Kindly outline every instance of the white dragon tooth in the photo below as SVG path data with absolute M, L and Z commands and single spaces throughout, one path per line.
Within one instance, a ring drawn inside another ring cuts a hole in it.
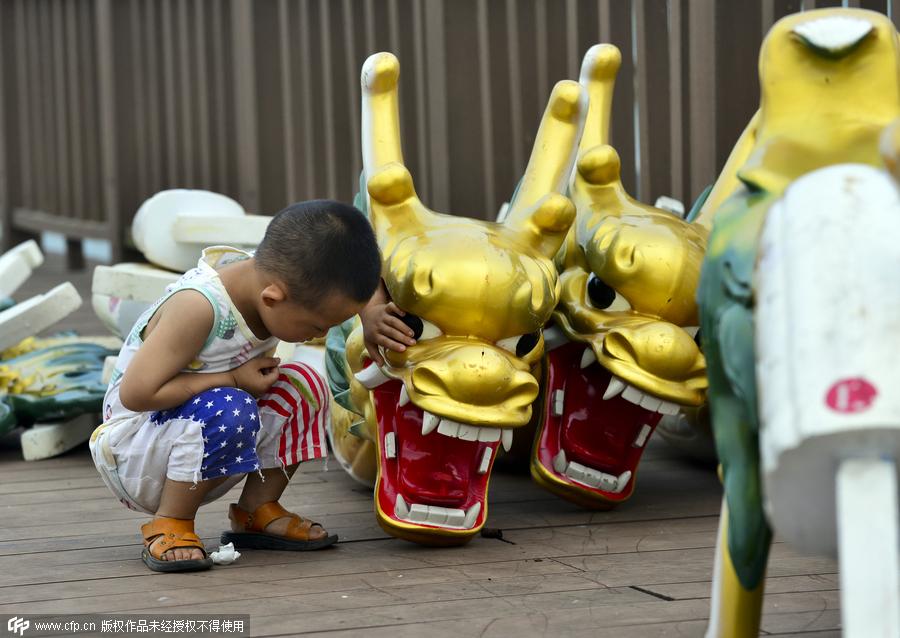
M 488 446 L 484 451 L 480 465 L 478 469 L 478 474 L 486 474 L 490 466 L 492 455 L 492 449 Z
M 396 449 L 396 436 L 394 432 L 387 432 L 384 437 L 384 447 L 385 455 L 387 459 L 392 459 L 397 457 Z
M 479 436 L 479 428 L 476 426 L 472 426 L 464 424 L 459 424 L 458 432 L 456 436 L 461 440 L 470 441 L 477 441 Z
M 553 326 L 544 330 L 543 333 L 545 347 L 545 351 L 549 351 L 569 343 L 569 339 L 561 329 L 557 326 Z
M 504 428 L 501 432 L 501 443 L 505 451 L 510 451 L 513 443 L 513 433 L 512 429 Z
M 554 456 L 553 461 L 553 466 L 554 470 L 560 474 L 565 474 L 568 464 L 564 450 L 560 449 L 557 455 Z
M 478 440 L 480 442 L 498 442 L 501 436 L 501 431 L 499 428 L 487 427 L 479 427 Z
M 685 327 L 683 328 L 693 340 L 696 336 L 699 330 L 699 326 L 691 326 L 689 327 Z
M 564 404 L 565 394 L 564 390 L 557 390 L 553 392 L 553 399 L 552 406 L 551 410 L 552 416 L 558 417 L 564 415 Z
M 616 489 L 618 480 L 617 477 L 606 473 L 598 472 L 595 475 L 596 486 L 607 491 L 612 491 L 613 493 Z
M 644 424 L 635 439 L 633 443 L 633 447 L 643 447 L 652 429 L 651 425 Z
M 423 412 L 422 430 L 421 432 L 424 437 L 436 429 L 440 423 L 441 419 L 437 416 L 427 411 Z
M 597 358 L 592 348 L 588 347 L 583 353 L 580 364 L 580 368 L 582 369 L 586 368 L 597 361 Z
M 612 375 L 608 386 L 603 396 L 603 400 L 609 400 L 617 396 L 623 392 L 627 386 L 625 382 L 615 375 Z
M 428 513 L 429 508 L 427 505 L 415 504 L 411 504 L 409 515 L 409 520 L 415 522 L 425 522 L 428 520 L 429 512 Z
M 626 471 L 619 475 L 616 484 L 615 492 L 620 493 L 624 490 L 628 483 L 632 475 L 632 471 Z
M 437 429 L 438 433 L 450 437 L 457 437 L 459 432 L 460 426 L 458 422 L 446 418 L 442 418 Z
M 398 401 L 398 407 L 402 407 L 406 405 L 410 402 L 410 398 L 405 384 L 401 387 L 400 395 Z
M 675 415 L 679 413 L 680 407 L 676 404 L 671 402 L 665 401 L 661 401 L 660 406 L 655 410 L 658 412 L 665 415 Z
M 482 503 L 478 502 L 473 505 L 466 511 L 466 515 L 462 525 L 462 527 L 466 529 L 470 529 L 474 527 L 480 513 L 481 509 L 481 504 Z
M 390 377 L 381 370 L 378 365 L 373 363 L 354 375 L 358 382 L 368 389 L 373 389 L 381 385 L 390 380 Z
M 451 509 L 446 509 L 446 518 L 445 525 L 448 527 L 454 527 L 458 528 L 463 526 L 465 519 L 466 512 L 461 509 L 453 508 Z
M 395 508 L 394 512 L 395 518 L 402 519 L 406 519 L 409 514 L 409 508 L 402 495 L 398 494 L 396 498 L 395 504 Z
M 640 406 L 648 410 L 656 412 L 660 406 L 662 402 L 661 400 L 647 394 L 646 393 L 642 399 L 641 398 Z
M 622 393 L 622 397 L 632 403 L 639 406 L 645 394 L 633 386 L 628 385 Z

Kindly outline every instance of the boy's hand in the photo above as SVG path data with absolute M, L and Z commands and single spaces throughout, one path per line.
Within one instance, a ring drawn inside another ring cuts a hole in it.
M 384 365 L 384 360 L 379 351 L 378 346 L 382 346 L 391 350 L 402 352 L 409 346 L 415 345 L 414 332 L 399 318 L 407 314 L 391 301 L 384 303 L 369 304 L 360 314 L 364 332 L 364 343 L 371 358 L 379 365 Z
M 275 382 L 279 375 L 278 367 L 280 359 L 272 357 L 257 357 L 246 362 L 237 368 L 231 371 L 235 386 L 246 391 L 257 398 L 264 394 Z

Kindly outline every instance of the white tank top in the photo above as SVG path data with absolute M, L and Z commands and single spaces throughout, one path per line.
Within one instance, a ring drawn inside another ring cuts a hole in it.
M 120 351 L 104 401 L 104 422 L 132 417 L 136 414 L 123 406 L 119 398 L 119 390 L 123 374 L 135 354 L 143 342 L 142 333 L 147 324 L 161 304 L 178 291 L 189 289 L 198 291 L 206 297 L 214 311 L 214 323 L 202 350 L 183 372 L 200 373 L 216 373 L 234 369 L 251 359 L 268 352 L 273 352 L 279 342 L 274 336 L 262 341 L 254 335 L 231 300 L 218 274 L 217 269 L 234 262 L 250 258 L 251 254 L 232 247 L 216 246 L 204 249 L 196 268 L 187 272 L 177 281 L 166 288 L 166 294 L 143 313 L 132 328 Z

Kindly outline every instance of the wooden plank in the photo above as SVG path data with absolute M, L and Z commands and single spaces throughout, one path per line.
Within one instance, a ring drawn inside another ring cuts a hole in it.
M 281 76 L 281 88 L 284 131 L 285 198 L 287 202 L 298 201 L 298 189 L 297 184 L 298 176 L 295 158 L 297 153 L 296 144 L 295 109 L 293 101 L 293 77 L 292 58 L 293 40 L 290 28 L 290 12 L 288 0 L 278 0 L 279 49 Z
M 719 110 L 715 102 L 716 93 L 714 83 L 717 76 L 717 67 L 715 39 L 707 37 L 692 37 L 690 42 L 689 59 L 690 122 L 691 178 L 689 196 L 692 201 L 716 178 L 716 158 Z M 716 11 L 721 5 L 710 0 L 693 0 L 688 3 L 688 21 L 690 34 L 714 34 L 717 23 Z
M 115 107 L 116 89 L 113 64 L 115 57 L 113 18 L 113 8 L 111 0 L 97 0 L 95 5 L 96 15 L 98 97 L 100 117 L 103 124 L 99 131 L 99 139 L 101 166 L 102 214 L 98 216 L 101 223 L 105 222 L 107 226 L 105 236 L 111 239 L 113 261 L 119 261 L 122 255 L 124 239 L 123 224 L 120 213 L 119 204 L 118 161 L 116 150 L 117 118 Z
M 427 161 L 431 171 L 429 200 L 425 203 L 436 210 L 449 211 L 453 185 L 449 164 L 449 122 L 447 106 L 448 92 L 447 55 L 446 49 L 444 3 L 439 0 L 424 0 L 425 39 L 428 43 L 426 50 L 427 82 L 428 86 L 427 101 L 429 117 L 428 135 L 430 144 L 430 150 Z
M 182 157 L 183 169 L 181 177 L 183 186 L 195 186 L 195 167 L 196 163 L 194 137 L 197 133 L 198 124 L 193 120 L 192 113 L 193 100 L 192 87 L 196 86 L 197 78 L 191 76 L 191 67 L 197 54 L 196 50 L 192 51 L 191 42 L 189 35 L 188 0 L 178 0 L 175 10 L 175 21 L 172 26 L 177 32 L 177 44 L 176 48 L 179 64 L 176 76 L 180 81 L 180 86 L 176 94 L 180 107 L 178 117 L 180 124 L 179 131 L 180 145 L 178 151 Z
M 335 135 L 336 124 L 334 110 L 334 85 L 332 73 L 332 43 L 330 17 L 330 2 L 324 1 L 319 4 L 319 23 L 321 48 L 319 54 L 322 61 L 322 102 L 324 117 L 322 124 L 325 136 L 323 149 L 325 158 L 326 196 L 332 198 L 337 197 L 337 181 Z
M 651 204 L 661 195 L 671 196 L 673 190 L 668 159 L 671 153 L 670 142 L 670 91 L 668 31 L 668 9 L 665 4 L 646 0 L 636 0 L 633 6 L 635 18 L 637 89 L 639 172 L 637 196 L 640 200 Z
M 160 13 L 158 3 L 141 2 L 140 5 L 144 10 L 143 22 L 145 26 L 143 36 L 142 47 L 146 53 L 145 75 L 141 78 L 146 84 L 146 95 L 148 127 L 146 152 L 149 156 L 149 172 L 147 189 L 141 191 L 139 197 L 145 198 L 163 188 L 167 180 L 164 174 L 163 114 L 165 107 L 165 95 L 161 82 L 161 54 L 155 45 L 159 40 L 159 26 Z
M 52 25 L 53 81 L 52 101 L 55 111 L 56 151 L 55 157 L 57 173 L 58 207 L 57 212 L 64 212 L 68 215 L 74 215 L 75 211 L 72 205 L 71 188 L 71 174 L 69 164 L 69 136 L 71 131 L 67 121 L 67 80 L 72 81 L 67 77 L 64 48 L 65 44 L 63 27 L 64 17 L 64 0 L 54 0 L 50 7 L 50 17 Z
M 489 38 L 488 0 L 478 0 L 476 10 L 478 88 L 479 96 L 480 118 L 482 125 L 481 138 L 481 157 L 483 169 L 484 183 L 481 204 L 478 209 L 485 220 L 494 220 L 501 201 L 497 200 L 494 149 L 494 130 L 492 96 L 494 88 L 491 71 L 491 44 Z
M 85 191 L 85 205 L 83 219 L 100 222 L 103 218 L 104 193 L 102 145 L 105 134 L 101 132 L 100 115 L 101 106 L 98 102 L 101 90 L 98 84 L 102 81 L 98 76 L 98 70 L 111 62 L 98 60 L 96 46 L 98 46 L 96 29 L 98 24 L 97 5 L 82 4 L 77 12 L 79 25 L 78 32 L 80 55 L 81 110 L 84 117 L 84 153 L 85 176 L 87 187 Z
M 600 0 L 599 8 L 600 36 L 601 41 L 614 44 L 620 49 L 622 56 L 622 64 L 618 74 L 619 80 L 616 84 L 613 101 L 611 124 L 611 142 L 620 156 L 622 182 L 628 192 L 635 193 L 637 188 L 635 162 L 635 133 L 634 108 L 635 102 L 634 85 L 630 79 L 634 77 L 635 69 L 632 53 L 633 48 L 632 27 L 632 3 L 625 3 L 614 0 Z
M 230 0 L 232 34 L 232 67 L 234 74 L 234 91 L 231 97 L 236 105 L 236 129 L 239 201 L 247 210 L 258 211 L 260 203 L 259 149 L 258 144 L 256 91 L 255 80 L 255 60 L 252 3 L 248 0 Z
M 13 211 L 13 220 L 16 227 L 24 230 L 28 230 L 38 233 L 44 231 L 57 232 L 69 237 L 82 238 L 111 238 L 111 228 L 105 221 L 84 220 L 76 218 L 60 216 L 44 211 L 15 207 Z
M 669 5 L 668 44 L 669 63 L 670 149 L 671 192 L 673 197 L 683 202 L 687 209 L 692 203 L 690 196 L 690 148 L 688 143 L 690 127 L 690 108 L 688 84 L 688 63 L 689 57 L 686 53 L 691 39 L 687 29 L 688 21 L 688 0 L 672 0 Z
M 519 44 L 520 34 L 517 21 L 515 0 L 506 0 L 505 6 L 506 12 L 507 47 L 510 103 L 511 148 L 512 152 L 511 159 L 514 172 L 519 175 L 524 173 L 526 162 L 523 132 L 522 88 L 523 76 L 523 70 Z M 511 191 L 508 196 L 513 196 Z

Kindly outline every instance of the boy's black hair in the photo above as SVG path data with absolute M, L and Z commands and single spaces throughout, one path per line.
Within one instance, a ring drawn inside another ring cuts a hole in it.
M 355 207 L 331 200 L 313 200 L 292 204 L 277 214 L 268 225 L 265 235 L 255 254 L 258 267 L 274 275 L 287 286 L 289 298 L 309 308 L 315 308 L 321 300 L 334 292 L 338 292 L 358 302 L 368 301 L 380 283 L 381 257 L 372 228 L 364 215 Z

